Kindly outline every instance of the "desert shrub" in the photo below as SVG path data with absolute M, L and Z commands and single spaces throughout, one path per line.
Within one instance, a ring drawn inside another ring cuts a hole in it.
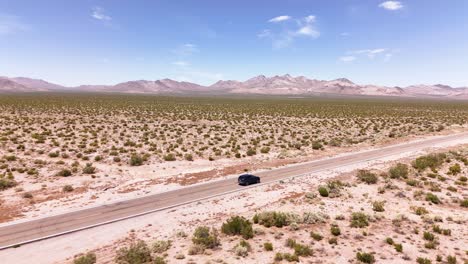
M 28 192 L 24 192 L 26 193 L 23 193 L 22 197 L 26 199 L 32 199 L 33 197 L 34 196 L 30 193 Z
M 373 184 L 377 183 L 378 179 L 377 175 L 376 174 L 371 172 L 367 170 L 359 170 L 357 176 L 358 180 L 365 183 L 369 184 Z
M 264 249 L 267 251 L 273 251 L 273 247 L 272 243 L 268 242 L 265 242 L 264 245 Z
M 184 157 L 185 160 L 189 161 L 193 161 L 193 155 L 191 154 L 185 154 Z
M 459 164 L 457 163 L 449 167 L 449 171 L 448 174 L 455 175 L 456 175 L 461 172 L 461 168 Z
M 323 186 L 319 186 L 318 190 L 320 195 L 323 197 L 327 197 L 329 196 L 329 192 L 327 188 L 328 187 Z
M 257 223 L 266 227 L 273 227 L 271 226 L 281 227 L 290 225 L 295 220 L 299 218 L 297 215 L 290 213 L 279 212 L 273 211 L 266 211 L 264 212 L 258 213 L 254 215 L 253 219 L 254 223 Z
M 57 176 L 66 177 L 68 177 L 72 175 L 72 172 L 70 170 L 66 169 L 64 169 L 60 170 L 57 174 Z
M 256 150 L 251 148 L 249 148 L 246 153 L 248 157 L 249 156 L 253 156 L 257 154 Z
M 372 203 L 373 209 L 374 211 L 379 212 L 383 212 L 385 211 L 384 207 L 385 201 L 375 201 Z
M 321 142 L 317 141 L 313 141 L 312 144 L 312 148 L 315 150 L 323 149 L 323 146 Z
M 59 152 L 58 151 L 56 152 L 51 152 L 47 155 L 50 156 L 48 157 L 55 158 L 59 156 Z
M 435 239 L 435 235 L 429 232 L 424 232 L 423 235 L 424 240 L 430 241 L 434 241 Z
M 121 158 L 117 156 L 115 156 L 114 158 L 113 156 L 113 161 L 116 162 L 120 162 L 121 160 Z
M 394 244 L 394 247 L 396 251 L 401 253 L 403 251 L 403 247 L 402 244 Z
M 203 253 L 205 251 L 205 247 L 202 245 L 197 244 L 193 244 L 189 247 L 188 251 L 188 255 L 197 255 Z
M 430 264 L 432 263 L 431 260 L 430 260 L 426 258 L 418 257 L 416 260 L 417 263 L 420 264 Z
M 73 264 L 93 264 L 97 262 L 96 254 L 92 252 L 91 252 L 84 255 L 82 255 L 78 257 L 73 260 Z
M 425 168 L 430 168 L 434 170 L 441 165 L 442 165 L 446 156 L 445 154 L 440 153 L 438 154 L 431 154 L 419 157 L 415 160 L 412 164 L 414 168 L 419 170 L 420 171 L 427 169 Z
M 14 180 L 2 178 L 0 178 L 0 191 L 2 191 L 13 187 L 17 185 L 17 182 Z
M 449 255 L 448 257 L 447 255 L 447 263 L 450 264 L 456 264 L 457 262 L 457 260 L 455 256 L 453 256 Z
M 323 237 L 321 234 L 313 232 L 312 230 L 310 233 L 311 238 L 312 238 L 316 241 L 320 241 L 324 238 Z
M 386 241 L 387 244 L 392 245 L 394 244 L 394 242 L 392 238 L 388 237 L 387 237 L 385 241 Z
M 426 208 L 422 207 L 415 207 L 417 208 L 413 208 L 413 209 L 415 213 L 415 214 L 420 215 L 424 215 L 429 213 Z
M 313 224 L 322 223 L 326 223 L 329 218 L 330 220 L 330 216 L 322 212 L 304 212 L 302 218 L 302 223 L 307 224 Z
M 373 254 L 362 252 L 363 253 L 359 252 L 356 255 L 357 260 L 363 263 L 373 263 L 375 262 L 375 258 Z
M 351 225 L 349 226 L 354 227 L 361 228 L 365 227 L 369 225 L 368 221 L 369 219 L 367 215 L 361 212 L 353 212 L 351 216 Z
M 399 163 L 389 169 L 389 173 L 390 177 L 394 179 L 403 178 L 407 178 L 408 174 L 408 166 L 405 164 Z
M 129 164 L 132 166 L 139 166 L 143 165 L 144 160 L 143 157 L 137 154 L 132 154 L 130 158 Z
M 221 228 L 222 233 L 229 235 L 241 235 L 244 239 L 248 239 L 253 237 L 254 235 L 252 225 L 252 223 L 248 220 L 243 217 L 238 216 L 234 216 L 229 219 L 224 223 L 223 224 Z
M 282 255 L 283 259 L 289 262 L 299 262 L 299 258 L 296 254 L 284 253 Z
M 152 245 L 152 251 L 155 253 L 162 253 L 168 250 L 169 250 L 172 245 L 172 241 L 170 240 L 157 240 L 159 241 L 155 241 Z
M 462 207 L 466 207 L 464 208 L 468 207 L 468 199 L 463 199 L 465 200 L 460 201 L 460 206 Z M 0 191 L 1 189 L 1 184 L 0 185 Z M 0 181 L 1 182 L 1 179 Z
M 166 161 L 174 161 L 176 160 L 176 156 L 172 153 L 170 153 L 168 154 L 163 156 L 163 159 Z
M 94 159 L 97 163 L 98 162 L 102 160 L 102 157 L 98 155 L 94 157 Z
M 237 256 L 241 256 L 243 257 L 247 256 L 250 251 L 251 251 L 251 247 L 249 243 L 247 241 L 243 240 L 241 240 L 234 248 L 234 252 L 235 252 Z
M 126 247 L 119 249 L 116 253 L 115 262 L 119 264 L 143 264 L 148 263 L 152 261 L 151 252 L 147 245 L 144 241 L 138 241 L 138 242 L 131 244 L 128 248 Z
M 86 174 L 94 174 L 96 170 L 96 168 L 92 166 L 92 164 L 91 163 L 87 163 L 85 167 L 83 169 L 83 173 Z
M 335 236 L 339 236 L 341 233 L 341 231 L 338 225 L 332 225 L 330 229 L 331 234 Z
M 208 227 L 204 226 L 199 226 L 201 227 L 197 227 L 193 234 L 192 241 L 195 244 L 202 245 L 207 248 L 213 248 L 217 247 L 220 243 L 218 239 L 218 235 L 215 229 L 210 230 Z
M 330 238 L 329 238 L 328 242 L 329 244 L 333 244 L 337 245 L 338 243 L 337 238 L 336 237 L 332 237 Z
M 163 257 L 158 256 L 156 257 L 155 257 L 152 263 L 153 264 L 165 264 L 167 263 Z M 178 259 L 178 256 L 176 256 L 176 259 Z
M 274 260 L 277 261 L 282 261 L 283 259 L 283 255 L 280 253 L 278 251 L 275 255 Z
M 311 256 L 313 252 L 311 248 L 309 246 L 297 243 L 293 246 L 295 255 L 300 256 L 305 256 L 303 257 Z
M 426 201 L 428 201 L 434 204 L 438 204 L 441 203 L 441 202 L 437 195 L 436 195 L 432 193 L 427 193 L 426 196 Z
M 74 188 L 70 185 L 65 185 L 62 189 L 63 192 L 70 192 L 74 191 Z
M 261 153 L 265 154 L 270 152 L 270 147 L 262 147 L 260 150 Z

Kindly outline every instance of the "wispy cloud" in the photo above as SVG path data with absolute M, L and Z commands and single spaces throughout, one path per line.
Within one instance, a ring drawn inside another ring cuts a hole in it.
M 368 49 L 352 51 L 349 53 L 354 54 L 364 54 L 368 56 L 369 58 L 373 58 L 377 55 L 382 53 L 386 51 L 388 49 L 383 48 L 380 48 L 376 49 Z
M 371 60 L 378 59 L 382 60 L 386 62 L 390 60 L 396 52 L 398 54 L 398 50 L 393 49 L 381 48 L 376 48 L 374 49 L 369 49 L 355 50 L 346 52 L 346 55 L 343 56 L 338 58 L 340 61 L 345 62 L 351 62 L 355 61 L 359 59 L 366 58 Z
M 189 62 L 185 61 L 175 61 L 173 62 L 172 63 L 172 64 L 177 66 L 184 67 L 189 66 L 190 64 Z
M 379 7 L 389 10 L 393 11 L 398 10 L 404 7 L 402 3 L 398 1 L 386 1 L 379 4 Z
M 4 14 L 0 14 L 0 35 L 5 35 L 12 34 L 17 32 L 26 31 L 30 29 L 30 26 L 22 22 L 21 18 L 17 16 L 10 15 Z
M 98 20 L 104 21 L 108 22 L 112 20 L 112 18 L 108 15 L 106 14 L 104 9 L 100 7 L 96 6 L 97 7 L 93 7 L 91 15 L 94 18 Z
M 354 56 L 342 56 L 344 57 L 340 57 L 339 60 L 343 62 L 351 62 L 356 60 L 356 57 Z
M 287 47 L 294 42 L 295 38 L 301 37 L 318 38 L 320 35 L 320 33 L 316 27 L 316 16 L 310 15 L 299 19 L 294 19 L 295 23 L 288 22 L 280 29 L 276 31 L 272 29 L 266 29 L 261 32 L 256 36 L 259 38 L 266 38 L 272 40 L 272 45 L 274 49 L 279 49 Z M 269 20 L 269 22 L 275 22 L 275 23 L 289 20 L 293 20 L 293 18 L 289 16 L 279 16 Z
M 268 22 L 275 23 L 286 21 L 291 19 L 291 17 L 286 15 L 281 15 L 283 16 L 278 16 L 273 18 L 269 20 L 268 21 Z
M 347 37 L 351 35 L 351 34 L 347 32 L 344 32 L 340 33 L 340 36 L 345 37 Z
M 181 57 L 184 57 L 189 56 L 195 53 L 199 52 L 199 50 L 198 48 L 195 44 L 188 43 L 181 45 L 179 45 L 176 49 L 172 50 L 172 52 Z

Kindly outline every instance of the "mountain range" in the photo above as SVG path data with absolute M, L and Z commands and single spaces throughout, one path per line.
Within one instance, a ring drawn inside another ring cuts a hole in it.
M 441 84 L 431 85 L 413 85 L 406 87 L 390 87 L 374 85 L 359 85 L 345 78 L 336 79 L 331 81 L 311 79 L 301 76 L 295 77 L 287 75 L 267 77 L 262 74 L 245 81 L 221 80 L 209 86 L 204 86 L 189 82 L 181 82 L 169 79 L 164 79 L 153 81 L 144 80 L 130 81 L 113 85 L 83 85 L 75 87 L 67 87 L 41 80 L 22 77 L 11 78 L 5 77 L 0 77 L 0 93 L 48 92 L 60 91 L 77 92 L 127 93 L 146 94 L 163 94 L 167 95 L 174 94 L 244 94 L 298 96 L 308 96 L 329 94 L 334 95 L 363 96 L 387 96 L 410 97 L 427 97 L 461 99 L 468 99 L 468 87 L 456 88 Z

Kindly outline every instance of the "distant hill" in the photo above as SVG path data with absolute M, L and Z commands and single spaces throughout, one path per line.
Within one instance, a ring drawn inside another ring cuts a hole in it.
M 0 93 L 48 92 L 57 91 L 90 92 L 147 94 L 213 94 L 246 94 L 269 95 L 283 95 L 287 96 L 294 95 L 308 96 L 326 94 L 358 96 L 384 96 L 417 97 L 449 98 L 458 99 L 468 99 L 468 87 L 455 88 L 445 85 L 414 85 L 403 88 L 399 87 L 390 87 L 374 85 L 359 85 L 345 78 L 341 78 L 329 81 L 323 80 L 309 79 L 303 76 L 294 77 L 286 73 L 286 75 L 268 77 L 260 75 L 244 81 L 228 80 L 221 80 L 209 86 L 204 86 L 188 82 L 181 82 L 169 79 L 155 80 L 156 81 L 142 80 L 130 81 L 113 85 L 84 85 L 76 87 L 66 87 L 41 80 L 22 77 L 11 78 L 5 77 L 0 77 Z

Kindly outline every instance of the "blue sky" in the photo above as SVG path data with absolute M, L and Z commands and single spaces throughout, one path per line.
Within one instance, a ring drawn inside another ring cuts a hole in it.
M 24 76 L 43 79 L 65 85 L 94 84 L 113 84 L 128 80 L 168 78 L 210 84 L 219 79 L 231 79 L 244 80 L 259 74 L 272 75 L 291 74 L 320 79 L 348 78 L 356 82 L 398 86 L 423 83 L 429 84 L 442 83 L 454 86 L 468 86 L 468 0 L 409 0 L 395 1 L 373 0 L 252 0 L 248 1 L 192 0 L 106 0 L 40 0 L 0 0 L 0 76 Z

